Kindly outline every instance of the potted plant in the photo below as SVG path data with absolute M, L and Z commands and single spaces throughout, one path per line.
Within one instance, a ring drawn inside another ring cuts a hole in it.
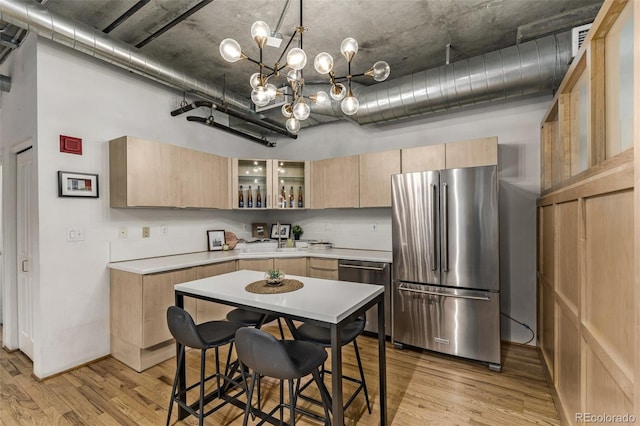
M 274 286 L 278 286 L 282 284 L 285 278 L 285 274 L 281 271 L 276 269 L 272 270 L 270 268 L 265 274 L 264 278 L 267 284 L 267 285 Z
M 294 225 L 292 229 L 292 232 L 294 235 L 295 240 L 299 240 L 304 231 L 300 225 Z

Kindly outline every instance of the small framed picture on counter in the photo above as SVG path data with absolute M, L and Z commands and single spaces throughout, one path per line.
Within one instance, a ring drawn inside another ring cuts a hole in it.
M 221 251 L 226 242 L 225 239 L 225 230 L 207 230 L 208 244 L 208 251 Z
M 286 239 L 290 238 L 291 226 L 291 224 L 280 224 L 280 225 L 279 229 L 277 224 L 272 224 L 270 237 L 273 239 L 279 239 L 277 238 Z
M 58 181 L 59 197 L 73 197 L 98 198 L 99 194 L 98 189 L 98 175 L 94 174 L 78 173 L 62 171 L 58 171 Z

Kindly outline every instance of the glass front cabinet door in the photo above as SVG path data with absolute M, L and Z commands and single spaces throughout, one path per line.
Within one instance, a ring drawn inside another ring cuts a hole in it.
M 309 182 L 308 174 L 310 169 L 308 161 L 296 161 L 253 159 L 240 159 L 234 158 L 232 170 L 233 176 L 233 209 L 301 209 L 308 208 Z

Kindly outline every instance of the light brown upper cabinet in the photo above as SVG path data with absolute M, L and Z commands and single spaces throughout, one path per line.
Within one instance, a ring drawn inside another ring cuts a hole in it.
M 391 207 L 391 175 L 401 173 L 400 150 L 393 150 L 381 152 L 362 154 L 359 157 L 359 177 L 360 199 L 360 207 Z
M 445 168 L 445 144 L 433 145 L 403 149 L 401 151 L 401 167 L 402 173 L 407 173 L 432 170 L 440 170 Z
M 300 209 L 309 207 L 309 180 L 310 161 L 295 161 L 268 159 L 244 159 L 232 158 L 232 208 L 237 209 Z M 258 198 L 258 189 L 261 194 Z
M 355 156 L 341 157 L 322 160 L 311 161 L 311 208 L 347 208 L 359 207 L 359 156 Z
M 486 138 L 455 142 L 445 144 L 445 168 L 447 169 L 494 165 L 498 165 L 498 155 L 497 151 L 498 141 L 496 136 Z
M 109 142 L 110 158 L 110 197 L 111 207 L 174 207 L 197 208 L 230 208 L 229 184 L 230 170 L 230 159 L 212 154 L 191 150 L 173 145 L 154 142 L 128 136 L 124 136 Z

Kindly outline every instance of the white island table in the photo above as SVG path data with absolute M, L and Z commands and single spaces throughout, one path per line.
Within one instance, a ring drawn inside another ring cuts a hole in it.
M 377 304 L 378 308 L 379 375 L 380 425 L 386 425 L 386 373 L 384 311 L 384 287 L 375 285 L 350 283 L 332 280 L 295 276 L 286 276 L 303 282 L 304 287 L 296 291 L 277 294 L 257 294 L 246 291 L 245 287 L 249 284 L 264 278 L 264 272 L 243 270 L 175 285 L 175 301 L 177 306 L 184 307 L 183 298 L 187 296 L 280 316 L 288 320 L 297 320 L 329 326 L 331 330 L 331 344 L 332 384 L 331 388 L 333 425 L 344 426 L 343 392 L 342 385 L 342 358 L 340 341 L 338 337 L 342 327 L 373 306 Z M 181 374 L 180 386 L 184 387 L 184 370 Z M 185 418 L 186 412 L 180 409 L 179 418 Z

